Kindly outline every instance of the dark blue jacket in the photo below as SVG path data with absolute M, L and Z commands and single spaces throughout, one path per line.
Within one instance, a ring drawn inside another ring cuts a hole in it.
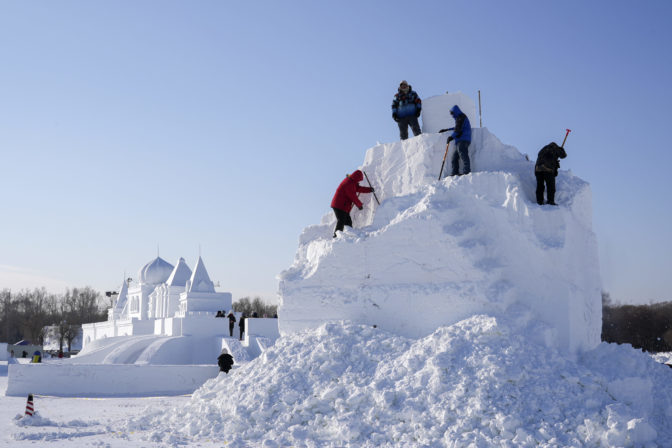
M 454 130 L 451 136 L 456 143 L 463 141 L 471 142 L 471 127 L 470 122 L 467 116 L 461 110 L 456 104 L 451 110 L 451 114 L 455 120 L 455 125 Z
M 421 111 L 422 103 L 416 92 L 412 90 L 411 86 L 409 84 L 409 91 L 406 93 L 401 92 L 400 90 L 395 94 L 392 105 L 392 109 L 393 117 L 402 118 L 416 115 Z

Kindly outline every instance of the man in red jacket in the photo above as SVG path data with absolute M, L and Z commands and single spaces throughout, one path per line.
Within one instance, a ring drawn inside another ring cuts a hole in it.
M 361 170 L 357 170 L 348 176 L 340 183 L 332 200 L 331 206 L 336 216 L 337 222 L 333 237 L 336 238 L 336 231 L 343 231 L 345 225 L 352 227 L 352 221 L 349 213 L 352 207 L 353 203 L 361 210 L 363 206 L 357 195 L 358 192 L 365 193 L 370 193 L 375 190 L 372 188 L 360 186 L 359 182 L 363 180 L 363 174 Z

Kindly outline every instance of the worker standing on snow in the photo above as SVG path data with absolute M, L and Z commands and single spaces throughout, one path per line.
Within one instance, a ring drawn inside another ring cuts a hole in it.
M 565 149 L 554 142 L 545 146 L 539 151 L 535 167 L 535 175 L 537 183 L 536 194 L 536 200 L 539 205 L 543 205 L 544 201 L 544 191 L 546 186 L 547 200 L 547 204 L 552 205 L 556 205 L 554 198 L 556 189 L 555 186 L 555 178 L 558 174 L 558 170 L 560 166 L 559 159 L 567 157 Z
M 447 140 L 447 146 L 453 139 L 455 142 L 456 149 L 452 157 L 452 176 L 459 175 L 459 159 L 462 159 L 463 169 L 463 174 L 470 174 L 470 160 L 468 150 L 471 140 L 471 127 L 469 119 L 456 104 L 450 111 L 450 112 L 455 121 L 455 127 L 447 130 L 454 130 Z
M 411 86 L 405 80 L 401 82 L 397 92 L 394 97 L 392 105 L 392 117 L 399 127 L 401 140 L 408 139 L 408 127 L 411 126 L 414 136 L 422 134 L 418 120 L 421 114 L 422 103 L 416 92 L 412 90 Z
M 228 317 L 229 321 L 229 325 L 230 337 L 233 337 L 233 332 L 236 320 L 236 319 L 232 309 L 227 317 Z
M 349 213 L 352 208 L 353 202 L 360 210 L 364 207 L 357 195 L 358 192 L 363 193 L 371 193 L 375 190 L 373 188 L 360 186 L 359 184 L 363 179 L 363 174 L 361 170 L 356 170 L 342 181 L 338 187 L 332 200 L 331 206 L 336 216 L 337 222 L 333 236 L 335 239 L 337 231 L 343 231 L 345 225 L 352 227 L 352 221 Z

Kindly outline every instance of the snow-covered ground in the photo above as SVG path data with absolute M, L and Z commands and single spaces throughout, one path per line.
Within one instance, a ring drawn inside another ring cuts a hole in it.
M 0 396 L 1 445 L 10 446 L 133 446 L 322 447 L 546 446 L 551 447 L 578 446 L 672 446 L 672 370 L 631 347 L 603 343 L 574 361 L 545 346 L 532 343 L 520 329 L 524 325 L 529 333 L 542 330 L 524 311 L 509 322 L 480 314 L 439 330 L 422 339 L 410 339 L 368 326 L 333 322 L 312 330 L 284 337 L 260 358 L 208 382 L 191 397 L 78 399 L 36 396 L 34 401 L 39 418 L 22 418 L 27 399 Z M 0 392 L 6 384 L 6 374 L 0 365 Z
M 128 418 L 141 416 L 147 406 L 152 405 L 162 407 L 177 406 L 188 401 L 189 396 L 137 398 L 133 399 L 123 398 L 65 398 L 41 396 L 34 396 L 34 404 L 37 414 L 33 417 L 23 418 L 26 409 L 27 397 L 8 397 L 4 395 L 7 385 L 7 363 L 0 362 L 0 446 L 22 447 L 27 446 L 84 446 L 137 447 L 148 446 L 147 441 L 142 439 L 142 435 L 123 428 Z

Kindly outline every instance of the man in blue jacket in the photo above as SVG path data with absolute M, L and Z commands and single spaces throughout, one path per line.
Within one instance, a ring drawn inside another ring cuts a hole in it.
M 415 136 L 422 134 L 419 124 L 418 119 L 421 113 L 422 103 L 416 92 L 412 90 L 411 86 L 405 80 L 401 82 L 397 92 L 394 97 L 392 105 L 392 117 L 398 125 L 400 130 L 400 138 L 404 140 L 408 138 L 408 126 L 410 125 L 414 135 Z
M 447 147 L 453 139 L 457 150 L 452 154 L 452 176 L 459 175 L 459 159 L 462 159 L 463 169 L 463 174 L 470 174 L 470 160 L 468 150 L 471 140 L 471 126 L 468 118 L 456 104 L 450 111 L 450 112 L 455 121 L 455 127 L 447 130 L 453 130 L 453 132 L 447 139 Z

